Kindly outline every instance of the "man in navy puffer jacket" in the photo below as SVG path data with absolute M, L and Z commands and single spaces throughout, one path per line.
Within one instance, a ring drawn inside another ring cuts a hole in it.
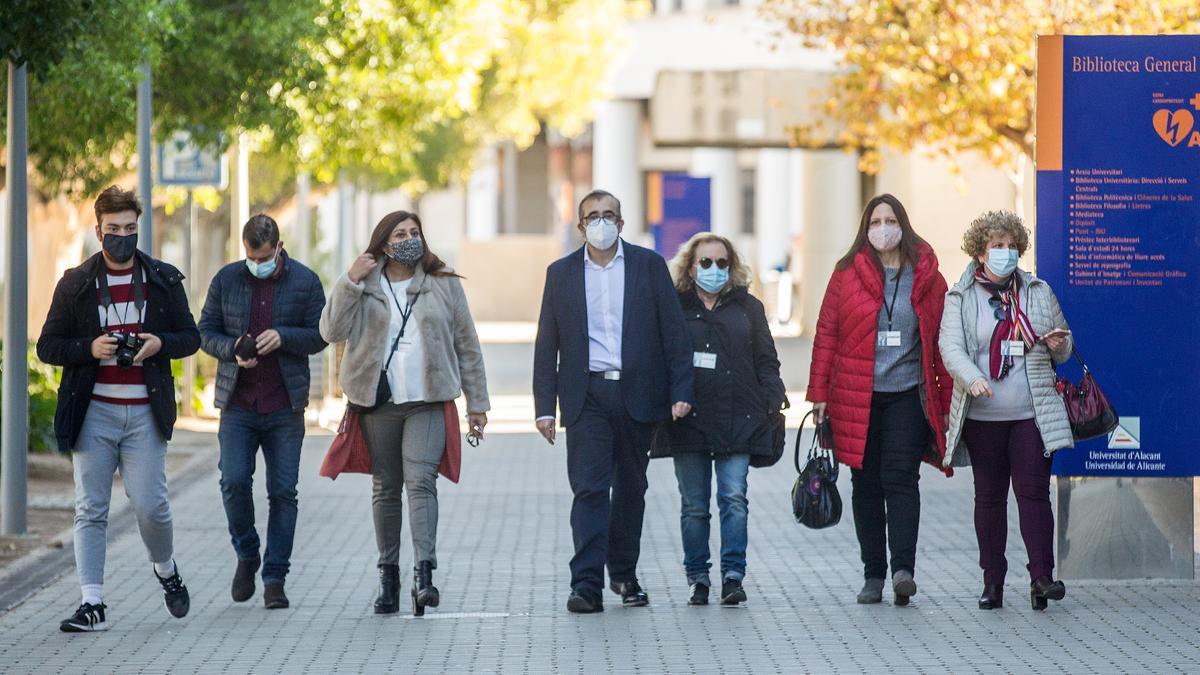
M 255 573 L 262 567 L 265 606 L 270 609 L 288 607 L 284 584 L 288 569 L 298 512 L 296 487 L 310 381 L 309 358 L 326 347 L 317 327 L 326 299 L 317 274 L 285 254 L 276 222 L 266 214 L 253 215 L 241 232 L 247 258 L 222 267 L 212 281 L 199 323 L 203 350 L 219 360 L 215 404 L 222 412 L 219 429 L 221 488 L 229 529 L 238 562 L 230 592 L 235 602 L 248 601 L 255 593 Z M 252 484 L 257 449 L 263 449 L 269 505 L 266 551 L 260 556 L 260 539 L 255 529 Z

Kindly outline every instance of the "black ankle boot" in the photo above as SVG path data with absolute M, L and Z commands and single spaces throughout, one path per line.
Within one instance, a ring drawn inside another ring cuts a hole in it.
M 1003 606 L 1003 585 L 985 584 L 984 589 L 978 603 L 979 608 L 985 610 L 998 609 Z
M 412 591 L 413 612 L 415 616 L 423 616 L 425 607 L 437 607 L 440 602 L 440 595 L 438 590 L 432 583 L 432 576 L 433 564 L 429 561 L 420 561 L 414 569 L 414 577 Z
M 380 564 L 379 567 L 380 584 L 377 598 L 374 603 L 374 613 L 379 614 L 389 614 L 398 612 L 399 606 L 399 594 L 400 586 L 398 565 Z
M 1035 580 L 1031 585 L 1031 599 L 1032 609 L 1037 610 L 1045 610 L 1048 605 L 1048 600 L 1062 600 L 1065 596 L 1065 586 L 1062 581 L 1056 581 L 1048 576 L 1042 576 Z

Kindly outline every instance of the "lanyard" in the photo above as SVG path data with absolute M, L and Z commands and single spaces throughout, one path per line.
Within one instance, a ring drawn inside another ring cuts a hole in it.
M 892 326 L 893 314 L 898 295 L 898 291 L 902 273 L 902 268 L 897 271 L 890 307 L 885 301 L 884 306 L 888 322 L 888 331 L 892 331 Z M 885 271 L 885 281 L 886 279 L 886 269 Z
M 399 345 L 400 339 L 404 337 L 407 325 L 411 317 L 416 303 L 420 296 L 419 292 L 415 294 L 414 298 L 406 303 L 405 307 L 401 308 L 398 298 L 393 287 L 389 279 L 384 275 L 385 280 L 393 298 L 394 303 L 402 318 L 402 322 L 400 330 L 393 342 L 389 354 L 384 370 L 386 370 L 390 367 L 390 363 Z
M 145 305 L 145 293 L 141 271 L 135 262 L 132 271 L 132 282 L 138 329 L 140 333 L 143 317 L 143 309 Z M 102 265 L 97 279 L 102 307 L 104 311 L 104 329 L 108 328 L 109 309 L 113 302 L 107 278 L 108 274 L 107 268 Z M 126 302 L 121 318 L 121 325 L 128 325 L 128 306 Z

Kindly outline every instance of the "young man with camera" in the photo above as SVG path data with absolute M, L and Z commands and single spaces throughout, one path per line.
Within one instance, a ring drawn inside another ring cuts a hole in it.
M 245 602 L 255 594 L 255 575 L 261 565 L 266 609 L 282 609 L 290 605 L 283 587 L 289 568 L 298 511 L 296 487 L 305 428 L 304 411 L 308 403 L 310 379 L 309 357 L 326 347 L 318 328 L 326 297 L 318 275 L 286 254 L 274 219 L 258 213 L 245 224 L 241 235 L 247 258 L 226 265 L 213 277 L 199 323 L 203 350 L 218 359 L 215 405 L 222 411 L 219 432 L 220 454 L 220 484 L 229 530 L 237 561 L 230 593 L 235 602 Z M 269 506 L 265 553 L 260 554 L 260 539 L 256 530 L 252 483 L 258 449 L 262 449 Z
M 95 200 L 96 233 L 103 250 L 65 274 L 58 283 L 37 347 L 37 356 L 46 363 L 63 367 L 55 420 L 55 431 L 60 451 L 73 453 L 76 511 L 74 522 L 74 548 L 82 595 L 82 605 L 59 626 L 63 632 L 86 632 L 108 629 L 103 592 L 107 524 L 114 473 L 119 470 L 156 578 L 164 592 L 164 604 L 171 615 L 180 619 L 189 612 L 190 598 L 173 558 L 173 525 L 167 490 L 165 455 L 177 414 L 170 361 L 194 354 L 201 340 L 191 313 L 179 270 L 137 250 L 138 219 L 143 210 L 135 194 L 112 185 Z

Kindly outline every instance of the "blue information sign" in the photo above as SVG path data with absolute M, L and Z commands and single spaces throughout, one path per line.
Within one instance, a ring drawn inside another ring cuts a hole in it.
M 1120 426 L 1106 438 L 1090 440 L 1055 455 L 1054 473 L 1071 476 L 1200 476 L 1200 238 L 1200 36 L 1052 36 L 1038 39 L 1037 272 L 1051 285 L 1060 300 L 1079 349 L 1120 416 Z M 1077 366 L 1062 370 L 1067 377 L 1078 378 Z
M 710 178 L 693 177 L 682 173 L 665 173 L 652 178 L 650 198 L 659 202 L 650 204 L 648 221 L 654 238 L 655 250 L 668 259 L 674 256 L 683 243 L 697 233 L 711 229 L 711 215 Z M 655 177 L 662 182 L 658 187 L 653 184 Z

